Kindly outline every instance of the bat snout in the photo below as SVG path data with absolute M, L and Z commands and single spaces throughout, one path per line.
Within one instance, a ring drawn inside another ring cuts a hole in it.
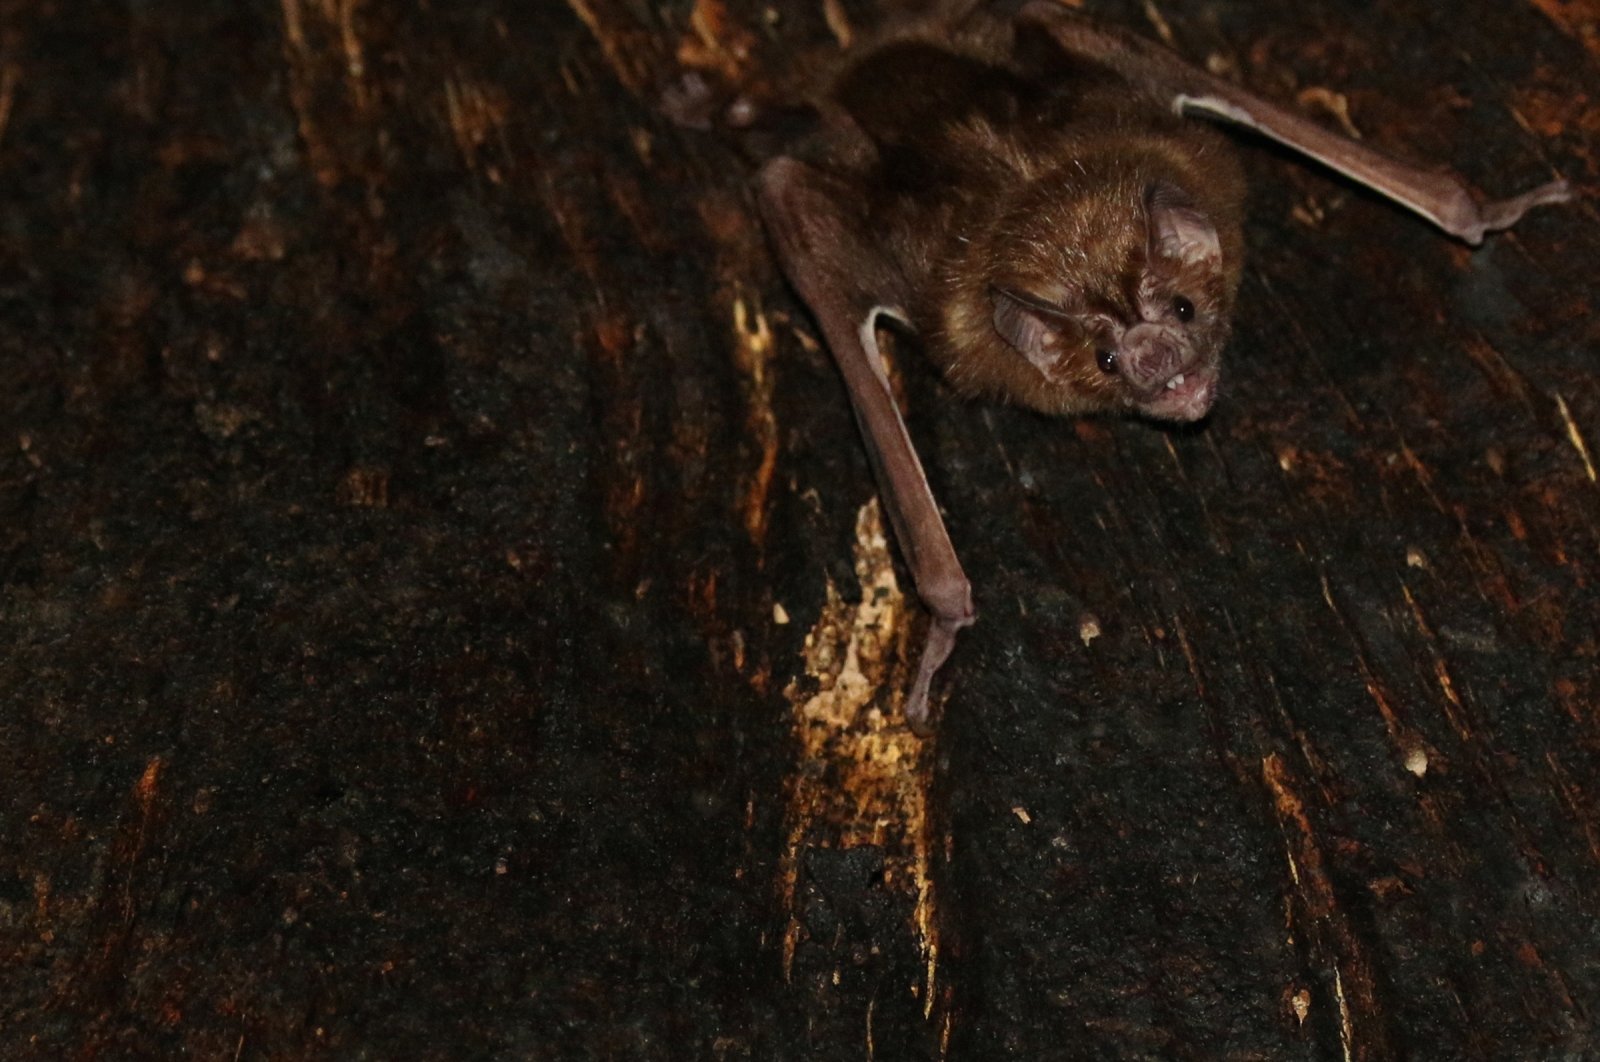
M 1131 328 L 1124 333 L 1118 360 L 1123 377 L 1134 394 L 1133 403 L 1140 412 L 1156 419 L 1177 422 L 1189 422 L 1201 419 L 1208 413 L 1215 399 L 1220 370 L 1217 358 L 1195 349 L 1186 336 L 1162 325 L 1145 323 Z
M 1178 385 L 1182 385 L 1182 376 L 1193 367 L 1198 359 L 1184 338 L 1163 325 L 1141 324 L 1130 329 L 1123 335 L 1118 358 L 1121 373 L 1131 388 L 1144 399 L 1156 397 L 1176 380 Z
M 1186 423 L 1199 420 L 1208 414 L 1215 400 L 1220 374 L 1219 366 L 1213 359 L 1191 363 L 1183 372 L 1174 373 L 1158 386 L 1154 393 L 1142 399 L 1137 408 L 1145 415 L 1161 420 Z

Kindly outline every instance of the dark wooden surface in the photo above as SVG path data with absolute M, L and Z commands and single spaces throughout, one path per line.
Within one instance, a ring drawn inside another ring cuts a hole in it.
M 0 1057 L 23 1058 L 897 1058 L 1580 1059 L 1600 1057 L 1600 329 L 1593 318 L 1600 235 L 1590 197 L 1469 252 L 1367 195 L 1249 144 L 1251 257 L 1221 407 L 1201 431 L 1053 420 L 954 400 L 903 342 L 896 351 L 916 436 L 975 585 L 981 618 L 943 674 L 944 728 L 921 745 L 895 722 L 914 610 L 876 523 L 869 472 L 834 369 L 764 248 L 739 151 L 660 117 L 658 90 L 687 69 L 756 91 L 802 76 L 883 13 L 870 2 L 168 0 L 134 3 L 16 0 L 0 17 Z M 1600 125 L 1600 10 L 1585 0 L 1139 4 L 1092 7 L 1256 88 L 1509 193 L 1558 172 L 1592 190 Z

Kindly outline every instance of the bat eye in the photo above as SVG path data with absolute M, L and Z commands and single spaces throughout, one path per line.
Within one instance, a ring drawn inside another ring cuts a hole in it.
M 1107 349 L 1101 349 L 1096 352 L 1097 364 L 1101 371 L 1108 374 L 1114 374 L 1118 371 L 1116 351 Z
M 1175 314 L 1181 322 L 1186 323 L 1192 320 L 1195 314 L 1195 308 L 1190 300 L 1180 295 L 1175 297 L 1172 302 L 1172 307 Z

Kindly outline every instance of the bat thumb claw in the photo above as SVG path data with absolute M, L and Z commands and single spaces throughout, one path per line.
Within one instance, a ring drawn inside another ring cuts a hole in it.
M 1516 224 L 1526 212 L 1538 206 L 1565 203 L 1575 198 L 1575 192 L 1570 183 L 1563 179 L 1558 179 L 1516 196 L 1484 204 L 1480 210 L 1481 228 L 1478 240 L 1473 242 L 1480 242 L 1483 234 L 1506 229 Z
M 925 648 L 922 660 L 919 664 L 917 676 L 906 698 L 903 708 L 905 719 L 912 732 L 921 738 L 931 737 L 933 731 L 933 722 L 931 718 L 929 699 L 933 674 L 937 669 L 936 665 L 930 669 L 927 665 L 928 653 Z
M 952 651 L 958 631 L 973 620 L 970 614 L 953 621 L 935 616 L 931 622 L 919 662 L 916 676 L 904 703 L 903 712 L 912 731 L 920 737 L 929 737 L 933 730 L 933 721 L 930 716 L 930 695 L 932 679 Z

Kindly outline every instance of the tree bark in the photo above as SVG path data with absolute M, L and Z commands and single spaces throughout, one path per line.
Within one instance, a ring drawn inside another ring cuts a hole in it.
M 943 723 L 921 743 L 897 716 L 920 614 L 885 530 L 845 396 L 814 326 L 778 275 L 755 216 L 746 154 L 726 135 L 677 127 L 659 105 L 686 72 L 765 97 L 803 81 L 892 8 L 863 0 L 570 0 L 560 3 L 174 0 L 69 5 L 39 0 L 0 7 L 0 645 L 0 1055 L 10 1057 L 1557 1059 L 1600 1051 L 1600 494 L 1594 200 L 1542 211 L 1472 252 L 1368 195 L 1250 141 L 1250 258 L 1220 409 L 1199 429 L 1055 419 L 955 399 L 905 340 L 893 351 L 912 430 L 974 585 L 980 618 L 939 678 Z M 1559 173 L 1593 187 L 1600 38 L 1582 4 L 1405 2 L 1161 5 L 1107 0 L 1091 8 L 1243 83 L 1504 195 Z

